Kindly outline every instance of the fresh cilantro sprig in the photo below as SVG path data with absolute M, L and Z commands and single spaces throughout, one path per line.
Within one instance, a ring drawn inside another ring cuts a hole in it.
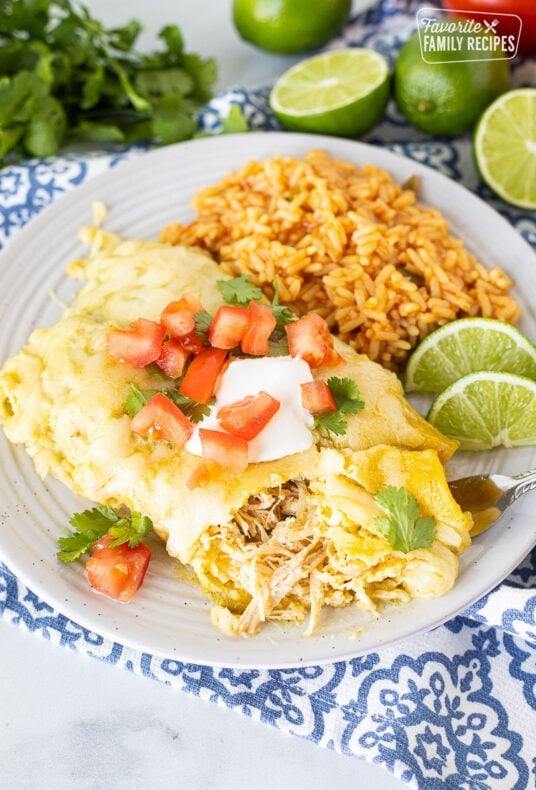
M 197 112 L 211 98 L 217 74 L 215 61 L 186 51 L 181 30 L 172 23 L 159 31 L 160 48 L 148 54 L 139 53 L 135 47 L 143 26 L 133 19 L 118 27 L 109 28 L 92 16 L 85 5 L 71 0 L 40 0 L 36 3 L 19 0 L 0 0 L 0 165 L 6 156 L 44 156 L 53 154 L 68 141 L 121 142 L 149 141 L 166 144 L 190 138 L 197 134 Z M 244 125 L 236 113 L 228 121 L 224 132 Z
M 195 331 L 197 335 L 204 343 L 208 343 L 208 332 L 212 321 L 212 317 L 208 311 L 204 310 L 200 310 L 194 315 L 195 327 Z
M 143 407 L 150 399 L 154 395 L 161 390 L 152 389 L 142 390 L 130 383 L 130 391 L 124 406 L 126 414 L 132 419 Z
M 247 307 L 251 301 L 257 301 L 263 299 L 263 293 L 261 288 L 252 283 L 247 274 L 243 274 L 238 277 L 217 281 L 218 287 L 226 304 L 236 306 Z M 296 314 L 288 307 L 280 304 L 279 299 L 279 288 L 277 278 L 274 281 L 274 294 L 271 305 L 272 311 L 277 323 L 274 332 L 283 332 L 286 325 L 297 318 Z
M 422 548 L 427 548 L 432 545 L 436 532 L 436 522 L 434 517 L 419 517 L 419 506 L 415 498 L 403 487 L 388 486 L 374 496 L 376 502 L 386 515 L 376 517 L 374 521 L 381 535 L 386 539 L 393 549 L 406 553 Z
M 226 304 L 236 306 L 247 307 L 251 301 L 257 301 L 263 298 L 262 290 L 251 282 L 246 274 L 243 274 L 238 277 L 232 278 L 228 280 L 218 280 L 217 285 Z
M 136 548 L 152 530 L 153 526 L 151 519 L 134 511 L 129 518 L 120 515 L 112 508 L 108 506 L 99 506 L 74 514 L 71 518 L 69 523 L 76 529 L 70 536 L 58 538 L 58 560 L 69 563 L 78 559 L 84 554 L 90 551 L 95 543 L 108 532 L 113 538 L 109 545 L 113 547 L 128 543 L 129 547 Z
M 152 520 L 136 511 L 132 511 L 130 518 L 118 518 L 117 522 L 108 530 L 109 534 L 115 539 L 109 544 L 111 548 L 127 543 L 130 548 L 135 548 L 149 535 L 153 528 Z
M 215 399 L 213 398 L 206 404 L 200 403 L 183 395 L 175 389 L 164 393 L 171 399 L 192 422 L 197 423 L 201 421 L 203 417 L 208 416 Z
M 337 435 L 344 435 L 347 430 L 347 421 L 344 415 L 351 414 L 356 414 L 359 410 L 363 409 L 365 405 L 361 398 L 359 390 L 355 382 L 349 378 L 330 377 L 326 382 L 330 388 L 337 407 L 337 411 L 321 415 L 315 416 L 314 421 L 315 427 L 323 427 Z
M 276 327 L 275 332 L 284 332 L 284 327 L 298 318 L 296 315 L 290 308 L 279 303 L 279 286 L 277 278 L 274 281 L 274 294 L 271 305 L 273 314 L 276 319 Z
M 347 430 L 347 421 L 343 414 L 338 411 L 322 415 L 316 415 L 314 418 L 314 426 L 317 428 L 324 428 L 336 435 L 344 435 Z
M 162 393 L 180 408 L 183 413 L 187 416 L 195 423 L 200 422 L 204 416 L 209 415 L 211 403 L 203 404 L 196 401 L 183 395 L 175 389 L 149 389 L 143 390 L 130 383 L 130 391 L 125 402 L 125 413 L 132 419 L 153 396 L 158 393 Z

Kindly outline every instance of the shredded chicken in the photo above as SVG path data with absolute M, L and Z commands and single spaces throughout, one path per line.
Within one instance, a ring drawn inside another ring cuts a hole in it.
M 307 508 L 308 487 L 304 480 L 292 480 L 283 485 L 269 489 L 249 498 L 246 504 L 235 513 L 234 519 L 243 532 L 247 539 L 266 541 L 274 528 L 283 521 L 289 518 L 299 519 L 305 515 Z
M 237 629 L 239 633 L 251 635 L 256 632 L 260 623 L 266 621 L 276 605 L 280 603 L 284 597 L 291 593 L 297 582 L 304 578 L 309 578 L 313 569 L 321 563 L 324 558 L 321 542 L 317 541 L 304 548 L 282 563 L 272 574 L 268 584 L 263 585 L 261 594 L 254 597 L 238 621 Z
M 211 529 L 202 536 L 192 564 L 198 578 L 215 602 L 211 621 L 224 631 L 247 636 L 255 634 L 263 623 L 271 619 L 301 621 L 309 614 L 308 635 L 315 630 L 323 606 L 343 606 L 357 600 L 361 609 L 375 611 L 377 602 L 407 597 L 406 593 L 391 579 L 389 569 L 379 564 L 365 569 L 359 558 L 351 562 L 339 556 L 331 539 L 326 536 L 326 526 L 319 521 L 317 501 L 306 480 L 295 479 L 251 497 L 235 514 L 231 522 Z M 387 586 L 378 585 L 378 580 L 388 578 Z

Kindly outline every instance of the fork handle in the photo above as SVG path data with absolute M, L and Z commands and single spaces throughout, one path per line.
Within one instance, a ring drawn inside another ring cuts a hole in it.
M 518 475 L 513 475 L 512 479 L 514 482 L 514 486 L 510 489 L 509 494 L 510 501 L 514 501 L 525 493 L 536 488 L 536 470 L 532 470 Z

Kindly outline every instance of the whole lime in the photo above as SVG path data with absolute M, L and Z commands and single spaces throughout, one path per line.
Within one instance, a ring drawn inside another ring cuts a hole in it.
M 282 54 L 299 54 L 321 47 L 337 33 L 347 19 L 351 6 L 351 0 L 233 0 L 233 19 L 237 30 L 243 39 L 267 51 Z
M 456 136 L 471 130 L 484 109 L 498 96 L 507 90 L 509 85 L 509 63 L 497 52 L 488 60 L 480 47 L 467 52 L 456 40 L 445 37 L 443 41 L 443 51 L 423 51 L 417 31 L 402 48 L 395 63 L 394 74 L 394 95 L 398 108 L 411 125 L 433 136 Z

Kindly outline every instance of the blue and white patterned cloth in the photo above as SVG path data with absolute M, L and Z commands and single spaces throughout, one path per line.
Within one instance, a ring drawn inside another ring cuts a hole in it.
M 325 666 L 267 671 L 207 667 L 166 660 L 135 651 L 101 637 L 76 624 L 32 593 L 0 562 L 0 613 L 5 619 L 55 643 L 195 695 L 334 750 L 380 764 L 413 788 L 432 790 L 446 787 L 467 790 L 525 790 L 536 785 L 536 549 L 502 584 L 461 615 L 424 636 L 354 659 Z M 78 184 L 125 159 L 143 155 L 145 148 L 141 146 L 88 154 L 72 153 L 46 160 L 33 160 L 0 170 L 0 248 L 43 208 Z M 409 128 L 391 104 L 382 123 L 365 140 L 384 146 L 432 166 L 469 187 L 510 220 L 517 230 L 536 248 L 536 216 L 531 212 L 514 210 L 496 198 L 480 183 L 472 163 L 469 138 L 450 142 L 428 138 Z M 351 22 L 332 46 L 363 45 L 374 47 L 391 59 L 414 27 L 414 18 L 402 0 L 386 0 Z M 268 89 L 252 92 L 236 87 L 213 99 L 199 120 L 204 131 L 215 131 L 233 103 L 241 105 L 251 128 L 268 130 L 279 128 L 267 105 Z M 536 61 L 515 63 L 513 85 L 536 85 Z

